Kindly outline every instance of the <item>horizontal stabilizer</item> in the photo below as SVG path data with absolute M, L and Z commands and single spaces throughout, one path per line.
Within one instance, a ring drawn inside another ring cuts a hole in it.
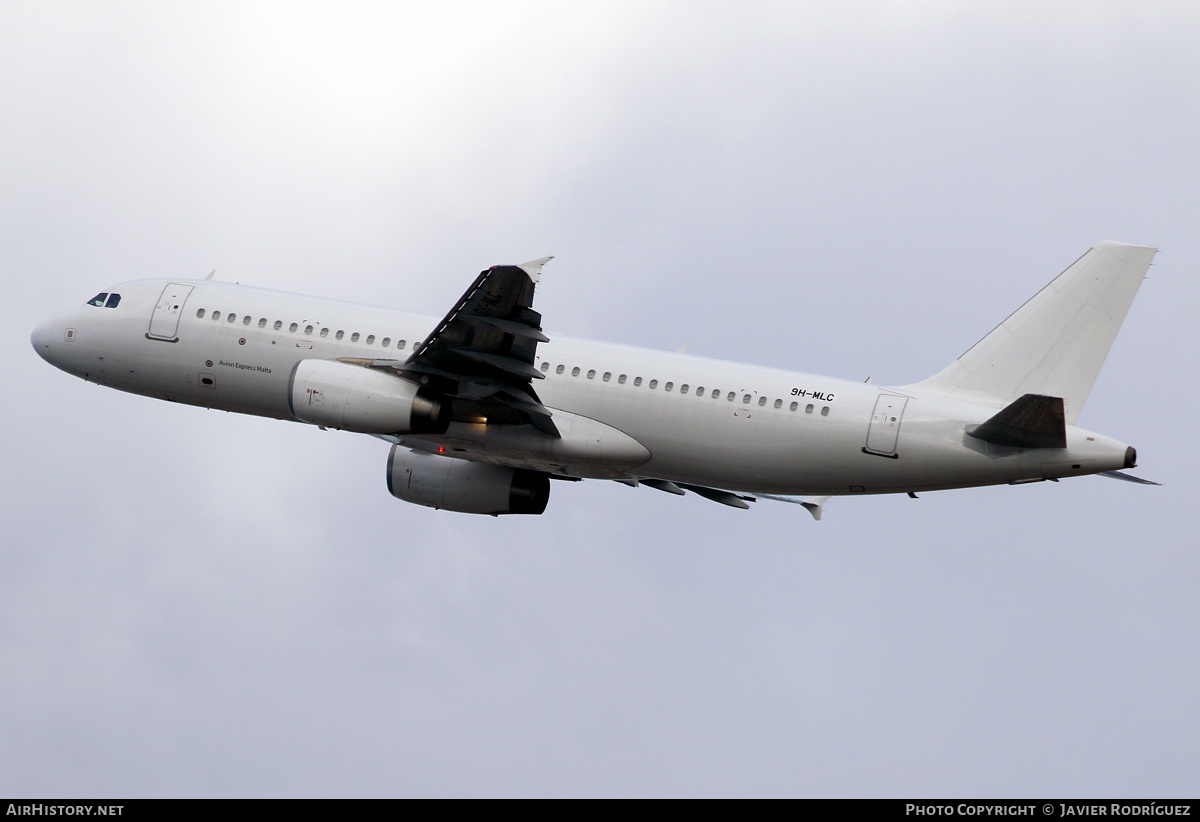
M 1102 472 L 1100 476 L 1112 478 L 1134 483 L 1159 486 L 1163 484 L 1118 471 L 1110 471 L 1108 472 Z
M 1031 394 L 1025 394 L 972 431 L 968 432 L 970 436 L 998 445 L 1023 448 L 1066 448 L 1066 429 L 1063 398 Z

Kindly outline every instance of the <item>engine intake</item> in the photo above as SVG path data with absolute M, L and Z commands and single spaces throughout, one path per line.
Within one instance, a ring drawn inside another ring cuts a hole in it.
M 292 415 L 304 422 L 357 432 L 376 434 L 442 434 L 448 429 L 451 415 L 451 403 L 426 387 L 417 385 L 386 371 L 330 360 L 307 359 L 299 362 L 293 370 L 289 383 L 288 404 Z
M 400 499 L 428 507 L 465 513 L 488 514 L 543 514 L 549 499 L 549 479 L 546 474 L 522 469 L 515 469 L 428 454 L 393 445 L 388 459 L 387 480 L 389 493 Z

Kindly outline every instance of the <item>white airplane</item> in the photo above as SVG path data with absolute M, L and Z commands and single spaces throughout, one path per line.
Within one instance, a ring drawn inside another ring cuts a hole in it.
M 999 484 L 1017 484 L 1097 473 L 1148 484 L 1120 470 L 1136 466 L 1134 448 L 1074 425 L 1156 249 L 1107 241 L 1095 246 L 941 373 L 915 384 L 891 387 L 543 334 L 532 297 L 546 259 L 484 270 L 441 322 L 427 316 L 205 280 L 145 280 L 122 283 L 39 323 L 30 341 L 46 362 L 88 381 L 165 400 L 370 434 L 393 443 L 387 465 L 387 488 L 400 499 L 435 508 L 480 514 L 543 513 L 551 480 L 603 479 L 702 497 L 741 509 L 760 497 L 800 503 L 817 519 L 831 496 L 915 492 Z

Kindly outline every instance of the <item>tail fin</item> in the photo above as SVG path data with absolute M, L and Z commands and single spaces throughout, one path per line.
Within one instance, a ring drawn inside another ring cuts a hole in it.
M 940 373 L 909 388 L 963 400 L 1005 405 L 1028 393 L 1064 398 L 1066 424 L 1074 424 L 1157 249 L 1105 241 L 1092 248 L 996 328 Z

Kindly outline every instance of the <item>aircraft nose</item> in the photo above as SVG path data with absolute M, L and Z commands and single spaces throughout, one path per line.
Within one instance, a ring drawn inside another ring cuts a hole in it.
M 37 325 L 32 332 L 30 338 L 32 346 L 39 356 L 47 362 L 53 364 L 52 355 L 52 341 L 54 337 L 53 317 L 44 320 Z

